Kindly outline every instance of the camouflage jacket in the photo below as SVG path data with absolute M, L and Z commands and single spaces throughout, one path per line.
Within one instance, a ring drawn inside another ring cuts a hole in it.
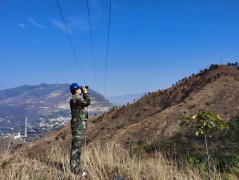
M 74 96 L 73 94 L 70 100 L 70 104 L 72 119 L 78 118 L 76 119 L 86 120 L 87 116 L 86 118 L 86 111 L 84 110 L 84 106 L 85 107 L 89 106 L 91 101 L 90 98 L 89 94 L 84 94 L 82 95 L 84 96 L 75 94 Z

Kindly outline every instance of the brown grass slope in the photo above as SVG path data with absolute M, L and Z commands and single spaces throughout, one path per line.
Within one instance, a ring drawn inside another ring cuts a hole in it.
M 239 70 L 236 66 L 221 65 L 210 69 L 202 71 L 198 74 L 185 79 L 176 85 L 163 91 L 161 91 L 150 93 L 133 104 L 111 111 L 101 116 L 96 120 L 91 121 L 94 123 L 87 131 L 87 136 L 91 142 L 96 141 L 103 140 L 107 141 L 113 139 L 117 140 L 125 144 L 144 143 L 148 143 L 155 140 L 159 140 L 173 136 L 180 130 L 180 122 L 185 114 L 190 114 L 204 108 L 219 114 L 224 118 L 228 120 L 235 116 L 239 111 Z
M 178 84 L 165 90 L 150 93 L 134 103 L 117 109 L 113 109 L 109 112 L 99 117 L 93 117 L 89 119 L 87 130 L 86 137 L 90 143 L 102 141 L 116 140 L 124 144 L 147 143 L 157 140 L 162 140 L 173 136 L 181 130 L 179 125 L 184 115 L 193 113 L 201 109 L 205 108 L 217 113 L 224 118 L 228 120 L 230 119 L 239 113 L 239 69 L 233 66 L 222 65 L 215 68 L 200 72 L 199 74 L 191 76 L 178 83 Z M 30 145 L 35 150 L 37 147 L 46 148 L 55 144 L 69 147 L 71 136 L 70 127 L 68 124 L 66 127 L 43 138 Z

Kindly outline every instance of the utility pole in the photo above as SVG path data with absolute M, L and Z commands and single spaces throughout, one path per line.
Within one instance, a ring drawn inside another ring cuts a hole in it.
M 24 137 L 25 141 L 27 137 L 27 120 L 28 120 L 26 115 L 25 122 L 25 132 Z

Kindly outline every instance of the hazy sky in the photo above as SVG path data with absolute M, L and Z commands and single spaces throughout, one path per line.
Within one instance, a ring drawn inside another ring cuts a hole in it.
M 207 67 L 213 63 L 223 63 L 239 61 L 239 0 L 112 0 L 112 10 L 110 34 L 108 66 L 106 89 L 106 96 L 128 94 L 164 89 L 180 79 Z M 88 20 L 86 0 L 59 0 L 74 45 L 76 49 L 86 82 L 84 82 L 78 67 L 71 47 L 55 0 L 0 0 L 0 89 L 5 89 L 26 84 L 33 85 L 41 83 L 65 83 L 77 82 L 88 85 L 97 91 L 104 93 L 104 80 L 109 0 L 89 0 L 89 4 L 92 26 L 93 44 L 95 52 L 96 70 L 98 86 L 95 82 Z

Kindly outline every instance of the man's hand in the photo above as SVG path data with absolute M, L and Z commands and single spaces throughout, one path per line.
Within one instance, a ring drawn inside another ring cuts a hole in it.
M 88 93 L 88 90 L 84 87 L 82 87 L 82 90 L 84 94 Z

